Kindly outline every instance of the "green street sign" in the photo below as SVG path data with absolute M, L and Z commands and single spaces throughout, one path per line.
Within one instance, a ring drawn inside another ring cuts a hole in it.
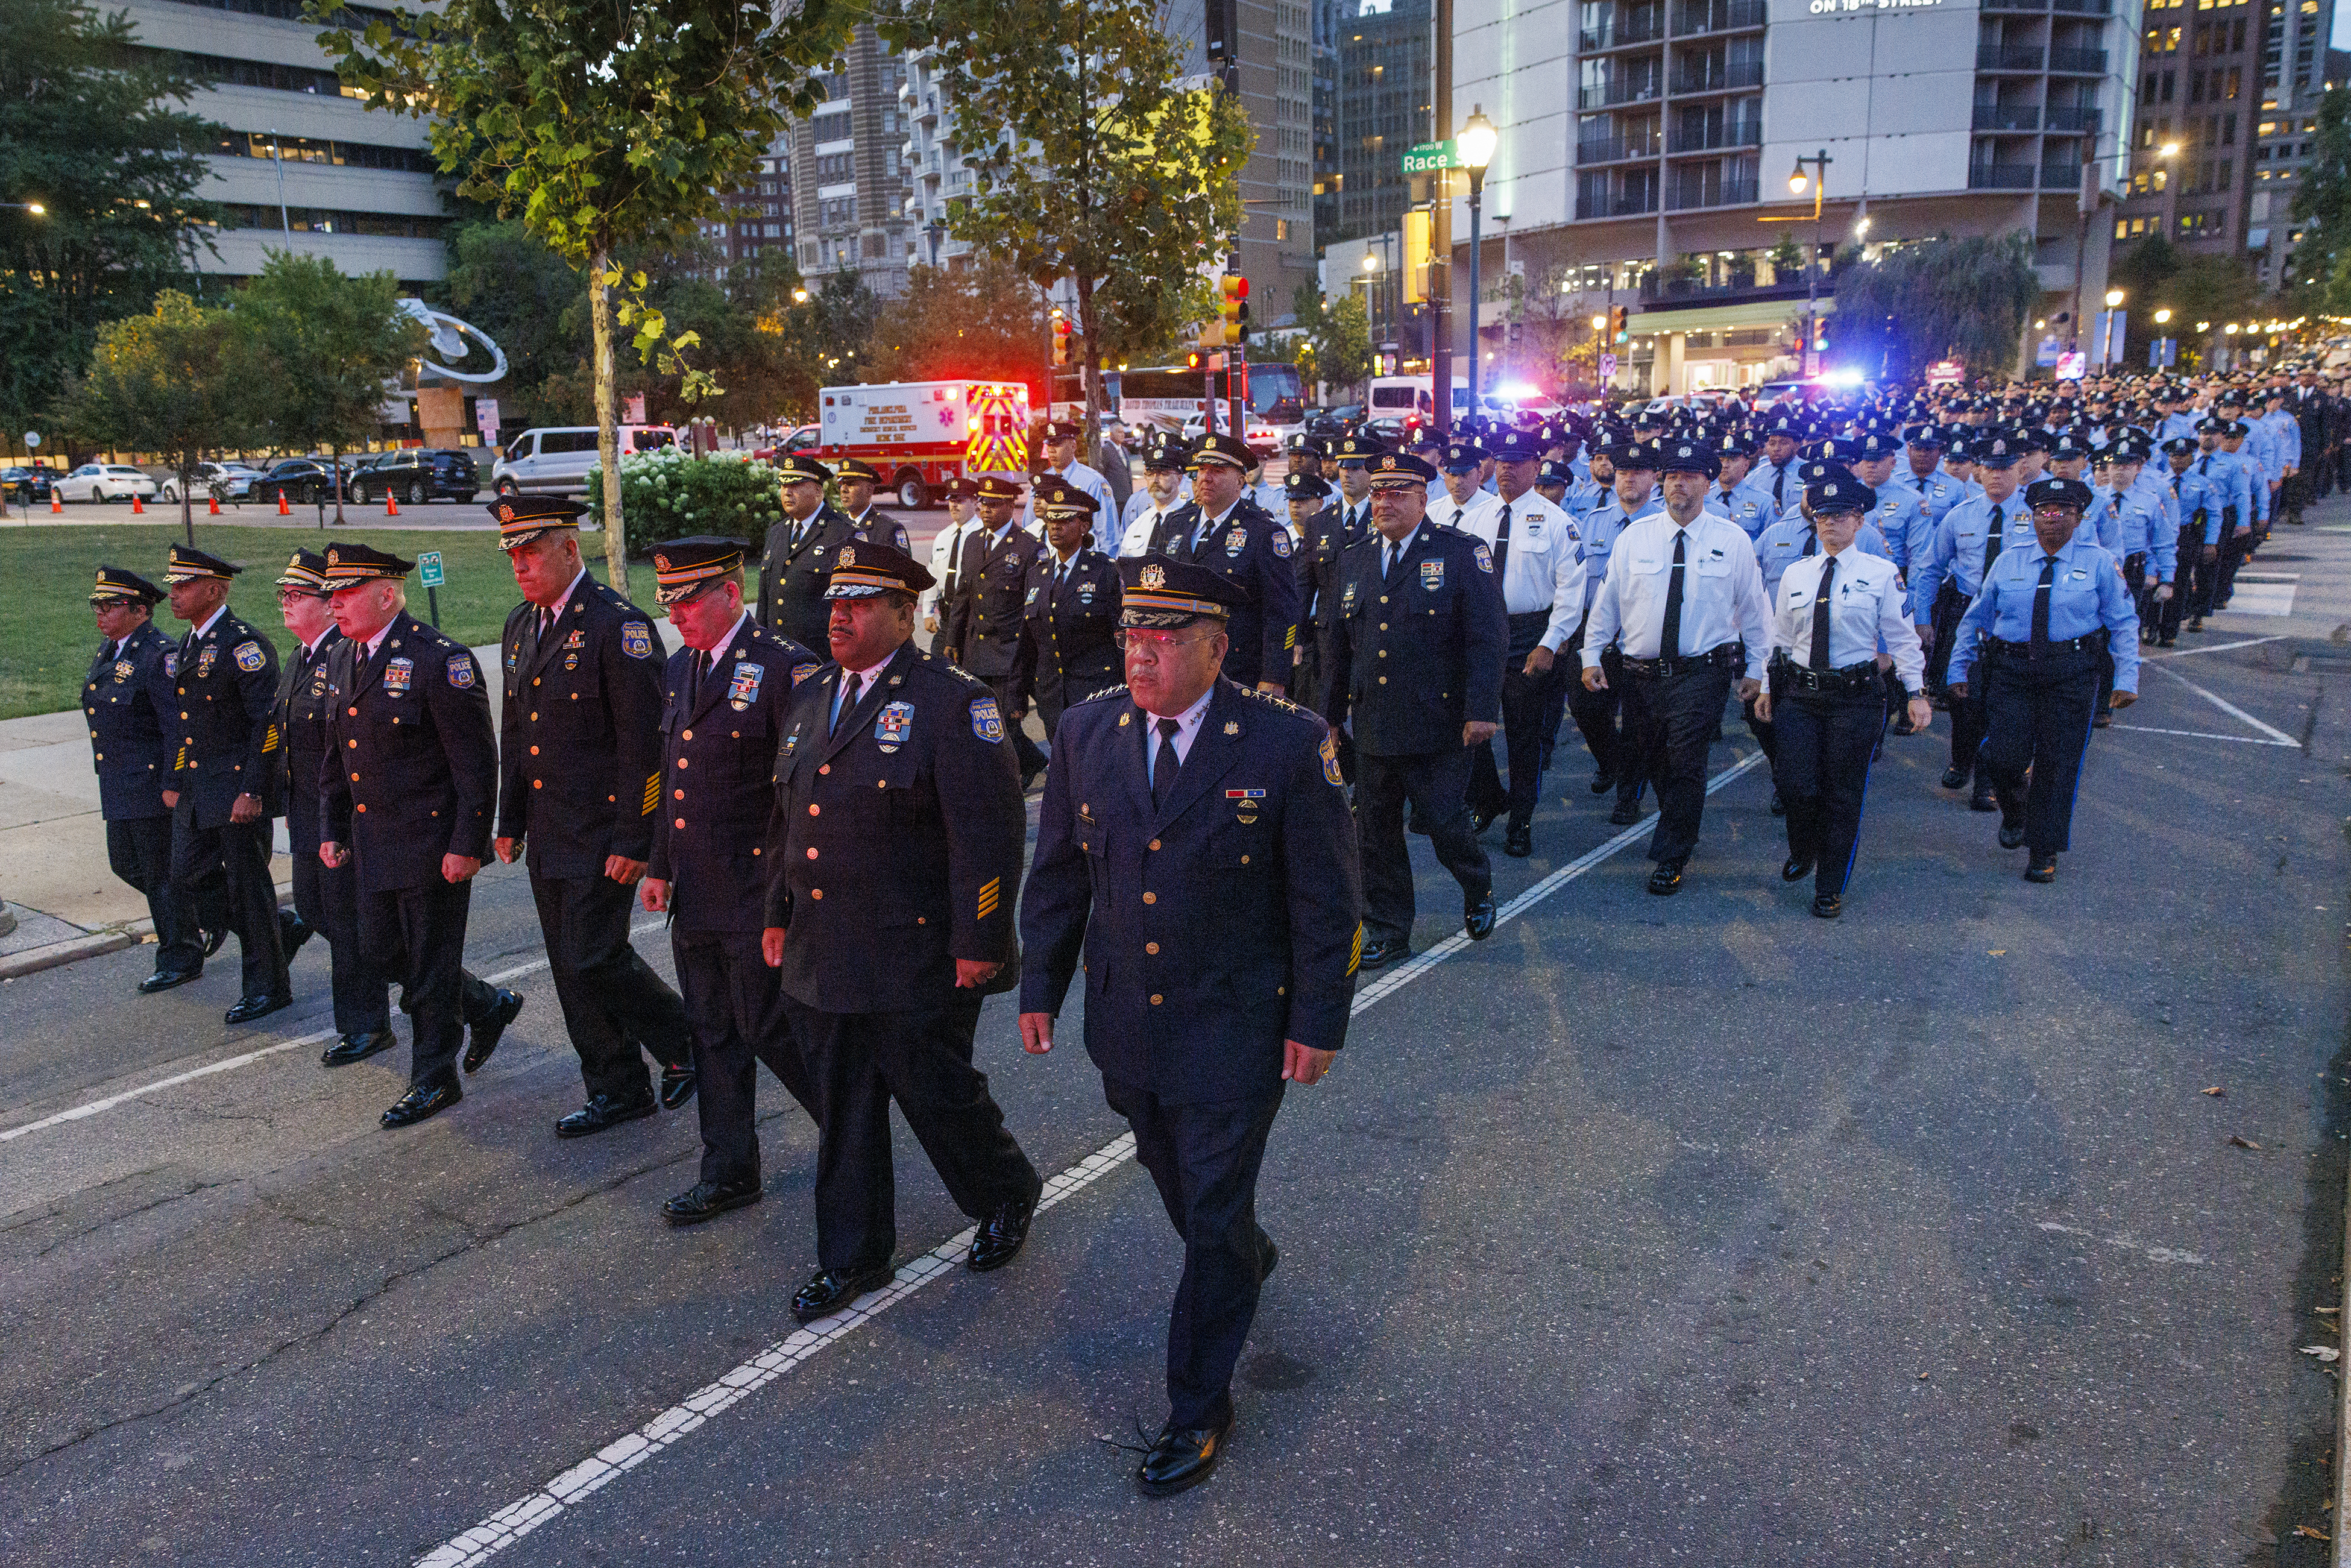
M 434 589 L 446 583 L 442 552 L 436 550 L 419 553 L 417 563 L 420 586 Z
M 1403 173 L 1411 174 L 1461 166 L 1455 140 L 1418 144 L 1403 155 L 1402 163 Z

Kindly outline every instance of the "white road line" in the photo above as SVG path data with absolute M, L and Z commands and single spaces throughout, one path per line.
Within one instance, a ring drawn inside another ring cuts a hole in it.
M 0 1130 L 0 1144 L 74 1121 L 86 1119 L 169 1088 L 245 1066 L 284 1052 L 335 1038 L 338 1031 L 329 1029 L 247 1051 L 103 1098 L 88 1102 L 29 1123 Z M 549 960 L 545 956 L 482 978 L 493 987 L 547 967 Z M 662 922 L 651 922 L 632 929 L 632 937 L 660 928 Z
M 2286 639 L 2285 633 L 2245 639 L 2217 644 L 2179 648 L 2161 652 L 2142 653 L 2142 662 L 2157 659 L 2170 659 L 2196 654 L 2203 654 L 2248 647 Z
M 751 1393 L 797 1367 L 823 1346 L 841 1340 L 929 1284 L 950 1274 L 976 1232 L 969 1228 L 898 1269 L 890 1283 L 844 1311 L 802 1328 L 732 1369 L 531 1492 L 416 1559 L 414 1568 L 473 1568 L 559 1515 L 564 1510 L 674 1444 Z M 1497 925 L 1524 912 L 1650 831 L 1655 824 L 1646 821 L 1626 830 L 1547 876 L 1501 907 Z M 1129 1132 L 1047 1181 L 1039 1210 L 1059 1202 L 1134 1158 L 1134 1138 Z M 1351 1006 L 1351 1018 L 1470 945 L 1466 934 L 1456 934 L 1359 990 Z M 1754 752 L 1714 776 L 1707 787 L 1710 794 L 1753 768 L 1763 758 Z
M 2300 747 L 2300 742 L 2215 694 L 2163 666 L 2154 666 L 2161 673 L 2181 684 L 2231 716 L 2259 730 L 2279 744 Z
M 2293 747 L 2296 744 L 2289 740 L 2279 740 L 2262 737 L 2221 734 L 2215 732 L 2200 732 L 2125 724 L 2116 720 L 2110 728 L 2248 744 Z

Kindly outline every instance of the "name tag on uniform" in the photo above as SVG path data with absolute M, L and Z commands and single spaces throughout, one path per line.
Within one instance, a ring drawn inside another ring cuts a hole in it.
M 1419 562 L 1420 585 L 1426 591 L 1434 591 L 1441 590 L 1444 584 L 1444 562 L 1440 559 Z

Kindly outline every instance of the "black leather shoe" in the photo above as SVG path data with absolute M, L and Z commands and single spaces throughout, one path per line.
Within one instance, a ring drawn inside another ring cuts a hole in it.
M 2093 723 L 2095 728 L 2104 728 L 2110 727 L 2113 722 L 2111 712 L 2103 710 L 2095 716 Z
M 1604 795 L 1614 788 L 1616 780 L 1613 772 L 1604 770 L 1595 772 L 1589 785 L 1589 791 L 1595 796 Z
M 1609 821 L 1612 825 L 1627 826 L 1636 823 L 1642 816 L 1637 802 L 1620 802 L 1610 813 Z
M 1833 920 L 1840 917 L 1842 906 L 1841 895 L 1823 894 L 1815 896 L 1811 903 L 1811 914 L 1815 917 Z
M 1678 858 L 1658 862 L 1653 871 L 1646 883 L 1647 891 L 1653 894 L 1670 895 L 1677 893 L 1682 881 L 1685 860 Z
M 1809 858 L 1792 855 L 1783 862 L 1780 873 L 1784 883 L 1796 883 L 1812 874 L 1814 868 L 1814 861 Z
M 651 1092 L 636 1099 L 620 1100 L 600 1093 L 591 1096 L 586 1106 L 559 1119 L 556 1127 L 559 1137 L 567 1139 L 591 1135 L 628 1122 L 651 1116 L 657 1108 L 657 1100 Z
M 279 917 L 279 933 L 283 956 L 289 964 L 300 948 L 315 933 L 313 927 L 298 915 L 281 910 Z
M 2162 635 L 2158 641 L 2158 646 L 2165 649 L 2173 648 L 2176 644 L 2176 634 L 2174 635 Z
M 519 1014 L 525 1000 L 521 993 L 502 989 L 496 993 L 496 1005 L 481 1019 L 468 1027 L 468 1045 L 461 1063 L 466 1073 L 475 1072 L 489 1058 L 497 1046 L 504 1031 Z
M 1498 906 L 1490 892 L 1481 899 L 1467 904 L 1465 910 L 1465 931 L 1472 941 L 1482 941 L 1491 935 L 1498 918 Z
M 1891 733 L 1898 737 L 1909 736 L 1917 733 L 1916 727 L 1911 724 L 1906 711 L 1894 719 L 1891 728 Z
M 1772 791 L 1769 806 L 1770 814 L 1775 817 L 1784 817 L 1786 813 L 1786 807 L 1779 790 L 1775 788 Z
M 1940 787 L 1946 789 L 1957 789 L 1967 786 L 1970 780 L 1970 770 L 1953 766 L 1946 768 L 1940 779 Z
M 2203 630 L 2202 616 L 2195 616 L 2189 621 L 2185 629 L 2190 633 L 2201 633 Z
M 2055 853 L 2034 855 L 2023 874 L 2026 881 L 2042 883 L 2053 883 L 2055 879 L 2057 865 Z
M 1270 1237 L 1263 1237 L 1259 1279 L 1260 1286 L 1269 1279 L 1278 1267 L 1280 1257 L 1278 1247 Z
M 759 1202 L 764 1193 L 758 1180 L 754 1178 L 734 1183 L 701 1181 L 689 1189 L 664 1201 L 662 1209 L 663 1216 L 673 1227 L 696 1224 L 727 1211 Z
M 1995 791 L 1987 784 L 1979 784 L 1970 796 L 1970 810 L 1980 812 L 1990 812 L 2001 810 Z
M 1407 957 L 1411 952 L 1406 939 L 1368 940 L 1362 949 L 1357 967 L 1359 970 L 1371 970 Z
M 1495 819 L 1498 813 L 1485 810 L 1473 810 L 1471 814 L 1471 821 L 1473 836 L 1482 835 Z
M 201 977 L 202 970 L 200 967 L 183 970 L 170 970 L 159 969 L 137 985 L 138 993 L 144 995 L 155 994 L 192 981 Z
M 381 1124 L 387 1128 L 405 1127 L 423 1121 L 462 1100 L 462 1092 L 458 1082 L 453 1077 L 437 1082 L 414 1086 L 381 1116 Z
M 2006 851 L 2024 846 L 2027 830 L 2024 821 L 2020 817 L 2012 820 L 2003 820 L 1999 831 L 1999 845 Z
M 227 1025 L 234 1026 L 250 1022 L 291 1006 L 291 994 L 246 997 L 225 1012 L 224 1020 Z
M 336 1067 L 356 1062 L 392 1048 L 397 1042 L 394 1034 L 388 1029 L 370 1033 L 346 1033 L 321 1053 L 320 1063 L 328 1067 Z
M 224 946 L 230 933 L 226 927 L 204 933 L 204 956 L 208 958 L 216 955 Z
M 692 1065 L 664 1066 L 661 1075 L 658 1092 L 661 1104 L 664 1109 L 674 1110 L 680 1108 L 695 1096 L 698 1081 L 696 1071 Z
M 1207 1479 L 1219 1461 L 1232 1425 L 1229 1416 L 1221 1427 L 1207 1428 L 1163 1428 L 1137 1471 L 1138 1486 L 1146 1496 L 1162 1497 L 1178 1493 Z
M 791 1306 L 792 1316 L 803 1325 L 831 1314 L 851 1304 L 857 1298 L 888 1285 L 894 1272 L 886 1262 L 861 1270 L 820 1271 L 794 1295 Z
M 1531 826 L 1519 826 L 1508 829 L 1504 849 L 1506 854 L 1514 858 L 1527 858 L 1532 854 L 1532 842 Z
M 1008 1200 L 979 1224 L 967 1256 L 967 1266 L 974 1272 L 990 1271 L 1007 1264 L 1019 1253 L 1025 1242 L 1035 1209 L 1035 1199 Z

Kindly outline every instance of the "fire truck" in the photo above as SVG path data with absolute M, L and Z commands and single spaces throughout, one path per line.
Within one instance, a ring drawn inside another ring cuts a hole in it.
M 929 506 L 946 485 L 956 479 L 998 476 L 1026 483 L 1029 465 L 1029 392 L 1024 383 L 1007 382 L 937 381 L 830 387 L 821 390 L 818 442 L 808 451 L 821 461 L 862 460 L 882 476 L 883 488 L 895 494 L 900 506 L 910 510 Z

